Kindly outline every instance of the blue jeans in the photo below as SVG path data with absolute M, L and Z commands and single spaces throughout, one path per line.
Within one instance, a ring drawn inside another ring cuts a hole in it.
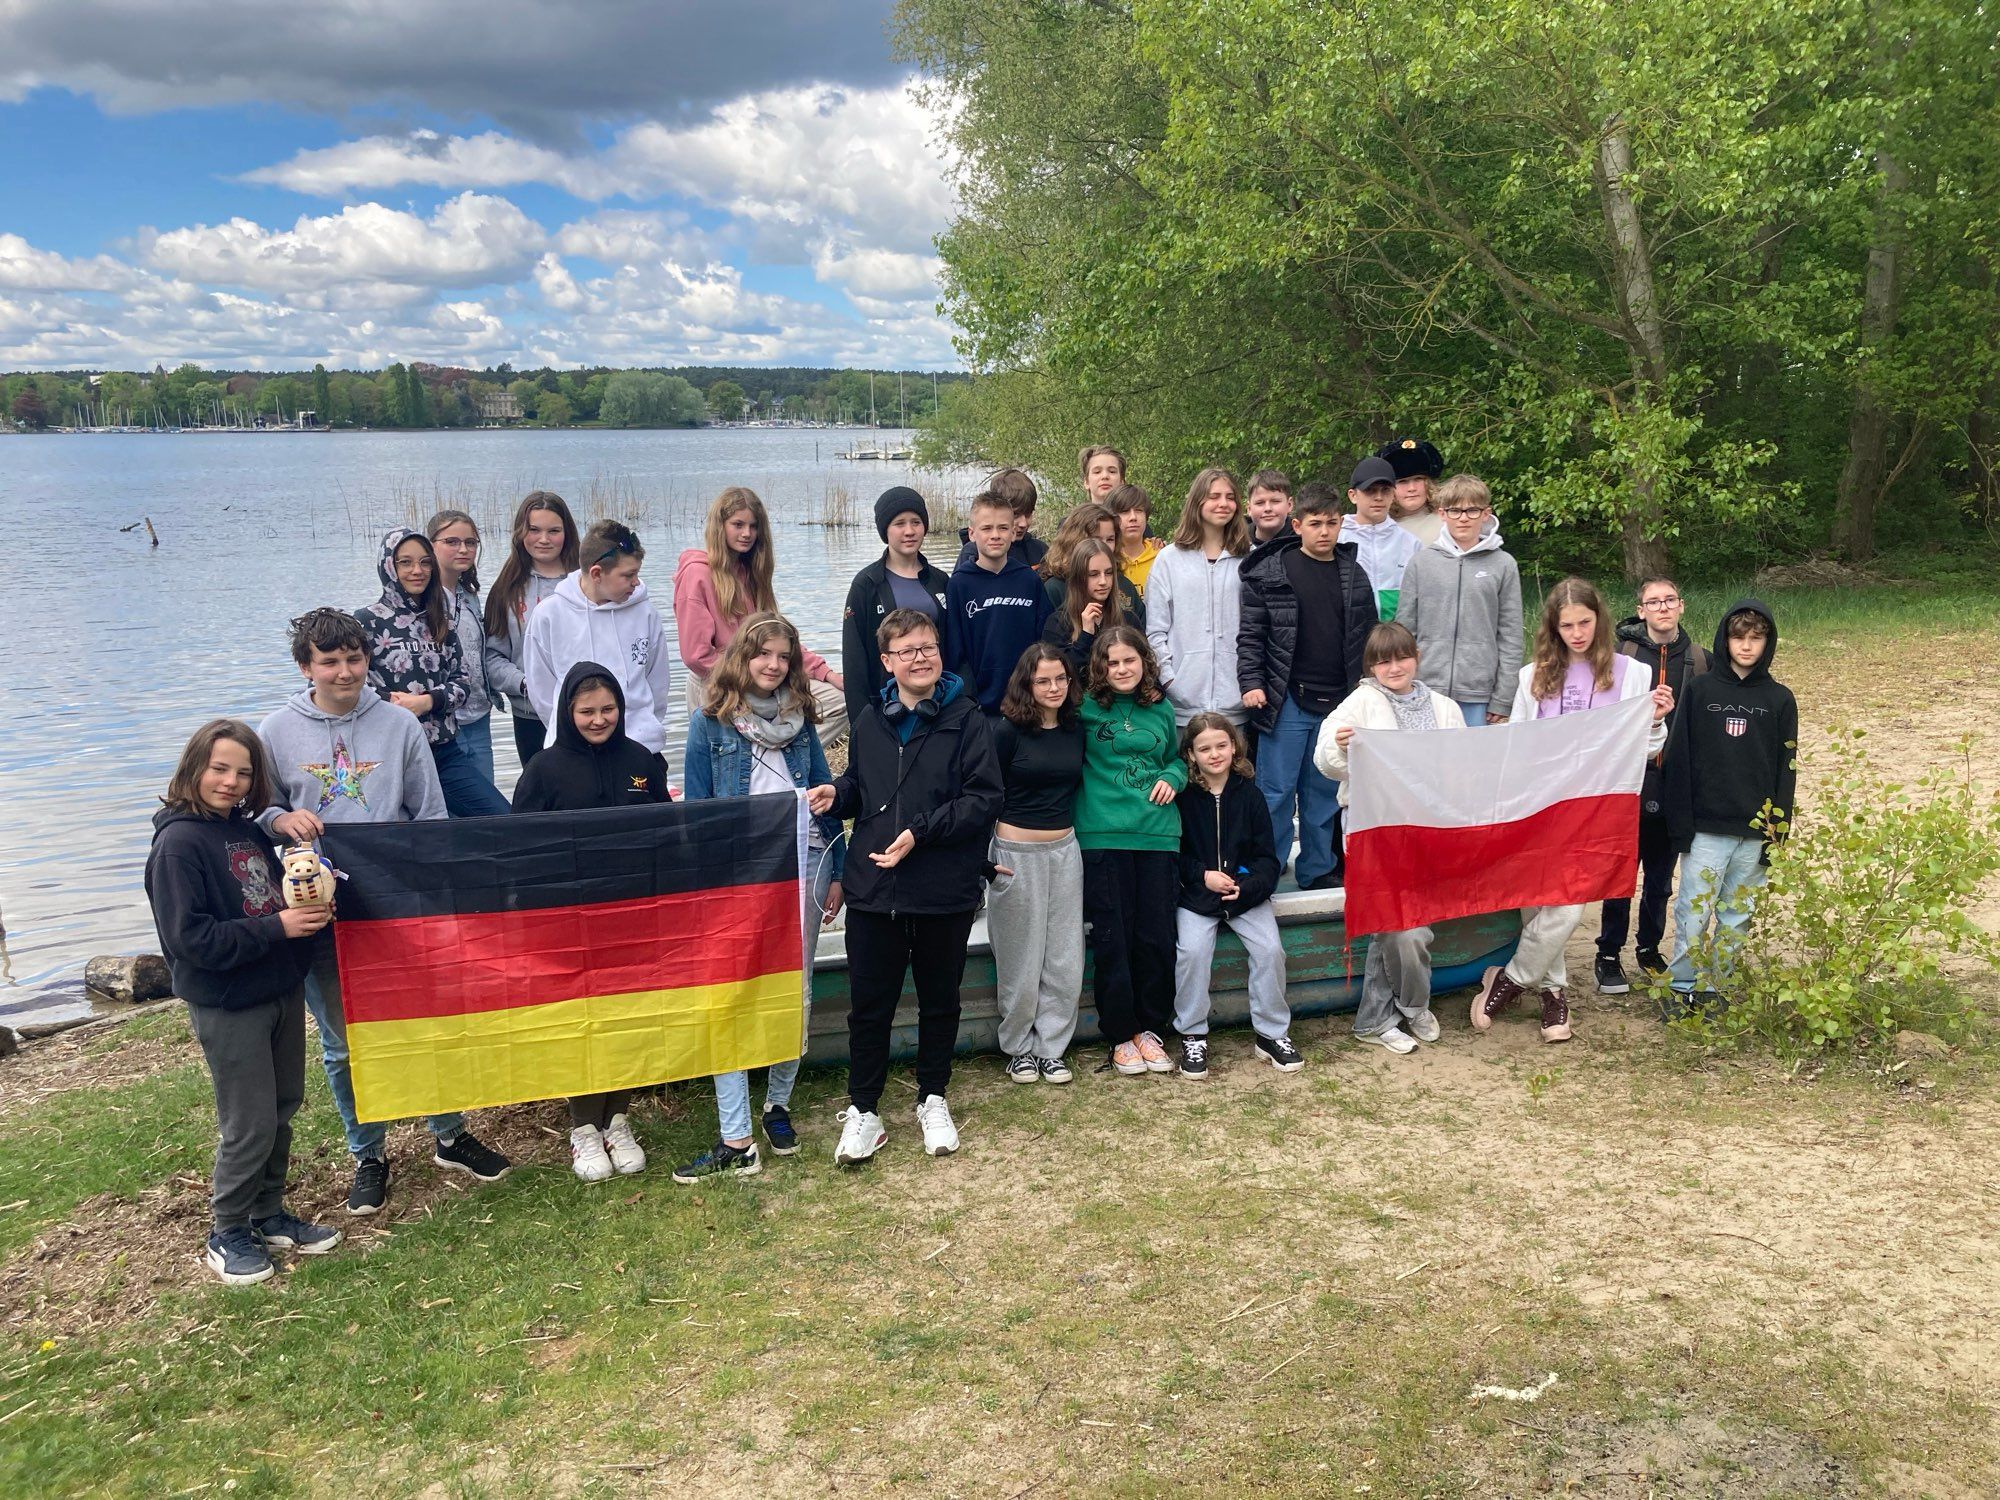
M 1743 837 L 1697 833 L 1688 852 L 1682 856 L 1675 906 L 1674 952 L 1670 968 L 1672 988 L 1685 994 L 1696 987 L 1696 957 L 1709 958 L 1711 983 L 1718 988 L 1731 976 L 1734 955 L 1750 925 L 1756 890 L 1765 883 L 1766 872 L 1762 863 L 1763 839 L 1755 835 Z M 1708 936 L 1711 916 L 1714 924 L 1713 937 Z
M 1338 813 L 1338 785 L 1318 771 L 1311 758 L 1325 716 L 1309 714 L 1287 695 L 1272 731 L 1260 737 L 1256 781 L 1270 811 L 1274 840 L 1281 868 L 1290 849 L 1292 821 L 1296 805 L 1299 828 L 1299 851 L 1294 872 L 1300 888 L 1335 870 L 1334 832 Z
M 1486 702 L 1469 702 L 1455 700 L 1462 713 L 1466 727 L 1483 727 L 1488 719 L 1488 706 Z
M 386 1160 L 385 1142 L 388 1122 L 357 1122 L 343 1010 L 331 931 L 326 933 L 316 943 L 311 968 L 304 981 L 305 1003 L 319 1030 L 323 1065 L 335 1105 L 343 1124 L 348 1150 L 357 1159 Z M 455 1113 L 432 1116 L 427 1122 L 433 1135 L 442 1143 L 454 1140 L 463 1128 L 463 1115 Z
M 752 1136 L 749 1072 L 740 1070 L 714 1076 L 721 1139 L 739 1142 Z M 807 881 L 801 884 L 803 930 L 806 942 L 805 969 L 809 986 L 818 935 L 822 929 L 821 918 L 832 876 L 832 863 L 816 850 L 811 852 Z M 802 1057 L 771 1065 L 767 1073 L 766 1108 L 788 1106 L 802 1063 Z
M 496 785 L 491 720 L 490 713 L 475 720 L 459 725 L 456 740 L 469 754 L 475 767 L 486 781 Z
M 435 744 L 431 748 L 448 814 L 453 817 L 473 817 L 508 814 L 511 810 L 510 804 L 498 791 L 489 774 L 482 776 L 472 755 L 461 739 L 456 738 Z M 487 751 L 490 757 L 490 737 Z

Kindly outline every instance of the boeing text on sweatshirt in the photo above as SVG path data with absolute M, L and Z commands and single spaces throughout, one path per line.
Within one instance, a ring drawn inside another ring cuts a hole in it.
M 1772 677 L 1770 669 L 1777 647 L 1777 627 L 1771 611 L 1759 599 L 1745 598 L 1729 606 L 1717 628 L 1708 671 L 1692 680 L 1678 709 L 1662 770 L 1664 815 L 1676 847 L 1685 853 L 1697 832 L 1737 838 L 1762 837 L 1767 845 L 1790 824 L 1796 789 L 1797 704 L 1791 691 Z M 1762 615 L 1769 626 L 1763 653 L 1747 675 L 1739 676 L 1730 659 L 1726 628 L 1728 617 L 1746 609 Z M 1778 816 L 1767 820 L 1764 815 L 1767 802 Z
M 580 573 L 572 573 L 559 584 L 553 595 L 530 616 L 525 640 L 523 670 L 527 694 L 537 717 L 549 728 L 544 745 L 556 744 L 555 727 L 559 690 L 570 668 L 580 662 L 599 662 L 616 673 L 626 703 L 625 732 L 649 751 L 663 751 L 666 740 L 662 717 L 671 698 L 671 664 L 660 617 L 651 603 L 643 580 L 635 584 L 632 595 L 621 603 L 593 603 L 581 592 Z
M 273 804 L 258 821 L 268 831 L 279 814 L 300 810 L 313 813 L 326 823 L 413 821 L 447 816 L 435 764 L 422 728 L 414 716 L 363 686 L 354 709 L 343 715 L 330 715 L 315 704 L 310 689 L 302 689 L 260 723 L 258 734 L 272 759 L 275 782 Z
M 979 566 L 977 561 L 961 562 L 950 577 L 947 589 L 950 623 L 946 633 L 957 661 L 950 664 L 965 681 L 982 709 L 997 711 L 1011 673 L 1023 652 L 1040 641 L 1051 610 L 1040 576 L 1011 555 L 997 574 Z

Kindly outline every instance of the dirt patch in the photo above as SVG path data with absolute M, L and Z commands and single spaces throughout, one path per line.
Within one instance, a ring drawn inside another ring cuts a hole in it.
M 1678 1421 L 1650 1420 L 1615 1425 L 1583 1436 L 1569 1430 L 1563 1437 L 1567 1456 L 1553 1467 L 1549 1482 L 1557 1493 L 1584 1493 L 1605 1500 L 1759 1500 L 1769 1496 L 1832 1497 L 1859 1494 L 1863 1488 L 1849 1465 L 1795 1434 L 1765 1429 L 1748 1431 L 1710 1417 L 1693 1417 Z
M 1882 584 L 1889 581 L 1880 575 L 1829 557 L 1812 557 L 1798 562 L 1765 568 L 1754 576 L 1752 587 L 1759 593 L 1770 593 L 1786 589 L 1850 589 Z
M 80 1089 L 113 1089 L 184 1063 L 201 1063 L 200 1052 L 187 1028 L 180 1001 L 169 1001 L 171 1010 L 155 1007 L 134 1011 L 133 1019 L 73 1029 L 48 1038 L 23 1042 L 20 1052 L 0 1062 L 0 1121 L 68 1092 Z

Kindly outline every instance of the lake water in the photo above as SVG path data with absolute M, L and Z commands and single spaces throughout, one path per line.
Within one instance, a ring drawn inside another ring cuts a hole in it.
M 836 459 L 861 433 L 806 429 L 654 431 L 0 437 L 0 515 L 11 517 L 0 553 L 0 998 L 0 1021 L 18 1025 L 80 1011 L 82 966 L 93 955 L 158 949 L 141 882 L 153 810 L 189 733 L 219 713 L 257 722 L 301 684 L 289 653 L 287 621 L 313 605 L 354 608 L 377 599 L 376 555 L 382 532 L 454 505 L 479 519 L 485 578 L 504 560 L 513 506 L 531 488 L 562 493 L 583 526 L 602 513 L 633 523 L 649 549 L 643 577 L 671 632 L 671 570 L 682 547 L 699 544 L 704 510 L 723 486 L 746 483 L 762 496 L 774 520 L 777 596 L 808 644 L 838 664 L 842 607 L 852 574 L 882 551 L 872 523 L 872 499 L 887 485 L 909 482 L 933 499 L 970 493 L 964 475 L 914 474 L 906 465 Z M 495 722 L 496 775 L 505 792 L 519 772 L 505 717 Z M 809 524 L 844 487 L 857 524 L 838 529 Z M 685 709 L 675 693 L 668 751 L 677 777 Z M 123 528 L 150 516 L 161 543 Z

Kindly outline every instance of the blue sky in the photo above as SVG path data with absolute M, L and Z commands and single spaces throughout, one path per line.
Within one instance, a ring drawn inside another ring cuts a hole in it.
M 937 317 L 933 238 L 953 206 L 935 129 L 890 54 L 884 1 L 779 0 L 728 9 L 676 0 L 487 0 L 474 12 L 436 0 L 404 0 L 389 17 L 373 0 L 330 0 L 292 13 L 132 0 L 15 0 L 0 20 L 0 368 L 144 368 L 189 359 L 222 367 L 373 366 L 400 358 L 463 364 L 799 363 L 954 368 L 949 327 Z

